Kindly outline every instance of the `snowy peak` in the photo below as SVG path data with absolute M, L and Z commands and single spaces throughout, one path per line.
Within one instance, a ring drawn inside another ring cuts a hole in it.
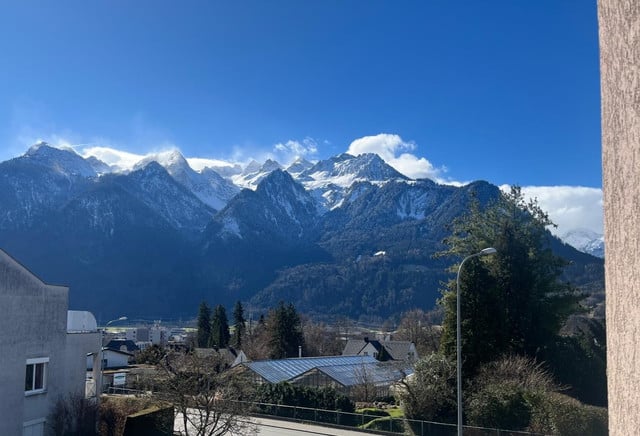
M 178 172 L 190 170 L 191 169 L 188 163 L 181 153 L 176 149 L 154 154 L 148 155 L 136 164 L 133 169 L 136 170 L 144 167 L 151 162 L 156 162 L 168 170 L 168 172 L 173 175 Z
M 253 237 L 266 241 L 271 244 L 277 241 L 292 243 L 296 243 L 308 237 L 314 231 L 318 216 L 316 203 L 300 184 L 295 181 L 287 172 L 279 168 L 264 176 L 255 191 L 245 190 L 235 197 L 229 204 L 216 218 L 221 227 L 220 235 L 224 237 L 233 236 L 243 239 Z
M 314 165 L 305 159 L 301 157 L 299 157 L 291 164 L 287 167 L 286 171 L 293 176 L 297 176 L 309 169 Z
M 582 228 L 567 231 L 560 239 L 580 251 L 597 257 L 604 258 L 605 251 L 604 242 L 604 236 L 591 230 Z
M 278 170 L 282 168 L 280 164 L 276 161 L 269 159 L 260 167 L 260 172 L 267 173 L 269 173 L 273 171 Z
M 208 206 L 216 210 L 222 209 L 226 204 L 239 190 L 230 182 L 224 179 L 213 170 L 206 168 L 199 173 L 192 169 L 182 154 L 176 149 L 159 153 L 148 156 L 136 164 L 135 169 L 145 168 L 151 163 L 159 165 L 165 168 L 168 173 L 180 184 L 196 196 L 201 201 Z
M 377 154 L 368 153 L 355 156 L 345 153 L 317 163 L 301 173 L 297 177 L 326 210 L 330 210 L 342 205 L 348 188 L 358 182 L 368 182 L 373 184 L 380 185 L 396 180 L 405 181 L 409 179 L 384 162 Z
M 212 216 L 211 210 L 169 174 L 165 168 L 155 161 L 151 161 L 147 165 L 124 176 L 117 176 L 118 183 L 129 192 L 158 214 L 174 227 L 178 229 L 193 230 L 198 231 L 203 229 Z
M 49 168 L 59 174 L 67 176 L 93 177 L 98 174 L 87 161 L 71 149 L 60 149 L 49 146 L 46 142 L 42 141 L 33 145 L 21 158 L 33 163 Z
M 357 181 L 382 182 L 393 180 L 408 180 L 408 178 L 397 171 L 387 164 L 376 154 L 368 153 L 357 156 L 353 156 L 345 153 L 320 162 L 301 174 L 301 178 L 306 181 L 314 181 L 309 185 L 331 183 L 335 185 L 347 188 Z
M 244 188 L 255 190 L 260 182 L 267 176 L 274 171 L 282 169 L 281 165 L 273 160 L 269 159 L 261 165 L 257 162 L 253 160 L 249 163 L 245 169 L 240 175 L 232 176 L 232 180 L 235 185 Z
M 278 169 L 273 171 L 265 177 L 257 187 L 256 193 L 264 195 L 277 204 L 286 201 L 294 201 L 313 206 L 313 201 L 303 187 L 299 184 L 285 171 Z
M 114 171 L 114 169 L 104 162 L 100 160 L 94 156 L 90 156 L 84 159 L 93 169 L 98 175 L 106 174 Z

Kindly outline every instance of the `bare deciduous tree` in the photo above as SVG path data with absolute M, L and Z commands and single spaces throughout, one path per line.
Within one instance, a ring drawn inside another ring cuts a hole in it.
M 159 384 L 158 396 L 164 401 L 173 405 L 184 435 L 207 436 L 216 436 L 225 434 L 239 435 L 252 433 L 252 426 L 247 418 L 250 404 L 243 401 L 251 398 L 251 385 L 231 371 L 223 372 L 225 365 L 219 355 L 199 356 L 192 353 L 186 354 L 173 352 L 166 355 L 161 365 L 164 371 L 163 377 Z
M 406 340 L 415 343 L 419 356 L 425 356 L 438 350 L 441 331 L 440 327 L 436 325 L 441 315 L 436 311 L 425 312 L 420 309 L 415 309 L 405 313 L 399 324 L 395 338 L 399 340 Z
M 344 347 L 339 338 L 337 329 L 331 328 L 324 323 L 317 323 L 307 317 L 303 317 L 303 326 L 304 342 L 306 345 L 305 356 L 333 356 L 341 354 Z
M 48 423 L 54 435 L 65 435 L 69 436 L 80 435 L 92 435 L 96 434 L 96 422 L 98 414 L 98 409 L 95 401 L 91 399 L 86 399 L 82 394 L 78 393 L 58 398 L 49 416 Z

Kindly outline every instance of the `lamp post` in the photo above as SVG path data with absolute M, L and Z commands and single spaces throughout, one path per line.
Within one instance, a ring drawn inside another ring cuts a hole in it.
M 101 339 L 100 365 L 100 395 L 103 389 L 104 369 L 104 365 L 103 367 L 104 361 L 104 335 Z M 106 329 L 111 323 L 120 321 L 124 321 L 128 319 L 125 315 L 118 318 L 108 321 L 105 325 L 102 330 L 103 336 L 106 332 Z
M 122 316 L 116 319 L 111 320 L 106 323 L 105 327 L 109 325 L 114 322 L 127 320 L 128 318 L 126 316 Z
M 465 262 L 470 259 L 476 257 L 494 254 L 498 251 L 495 248 L 489 247 L 469 256 L 465 257 L 460 264 L 458 269 L 456 281 L 456 317 L 457 321 L 456 342 L 457 366 L 457 420 L 458 436 L 463 436 L 462 403 L 462 398 L 461 351 L 461 311 L 460 276 L 462 268 Z

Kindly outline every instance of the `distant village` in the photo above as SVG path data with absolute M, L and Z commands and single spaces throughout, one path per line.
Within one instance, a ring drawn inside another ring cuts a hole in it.
M 0 434 L 49 434 L 53 410 L 57 410 L 62 399 L 79 398 L 97 406 L 103 394 L 133 396 L 141 394 L 149 386 L 146 382 L 160 371 L 157 364 L 148 364 L 148 356 L 154 349 L 185 353 L 189 350 L 196 356 L 221 364 L 219 372 L 230 372 L 257 385 L 285 383 L 302 387 L 329 388 L 353 400 L 372 400 L 390 395 L 393 385 L 413 373 L 413 364 L 419 357 L 415 344 L 410 341 L 391 340 L 390 334 L 345 339 L 342 353 L 330 356 L 304 357 L 301 345 L 295 358 L 250 360 L 242 350 L 231 347 L 197 347 L 197 330 L 193 328 L 171 328 L 157 321 L 151 325 L 121 326 L 126 320 L 124 316 L 99 327 L 92 313 L 68 309 L 68 287 L 47 285 L 8 254 L 0 249 L 0 274 L 7 279 L 0 282 L 0 295 L 5 307 L 10 308 L 0 320 L 4 333 L 1 345 L 9 364 L 2 372 L 3 399 L 0 403 Z M 364 395 L 361 386 L 368 385 Z

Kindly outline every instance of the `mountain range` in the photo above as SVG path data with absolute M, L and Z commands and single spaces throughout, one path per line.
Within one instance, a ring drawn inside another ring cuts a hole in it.
M 440 185 L 430 180 L 413 180 L 399 173 L 375 154 L 352 155 L 343 154 L 313 163 L 300 158 L 285 169 L 276 161 L 253 162 L 243 168 L 193 170 L 177 150 L 148 156 L 129 169 L 115 168 L 94 157 L 84 158 L 71 150 L 54 148 L 39 142 L 22 156 L 0 163 L 0 245 L 49 283 L 71 285 L 70 305 L 92 311 L 102 320 L 120 316 L 136 317 L 191 318 L 201 300 L 228 305 L 244 300 L 252 311 L 261 312 L 283 300 L 293 302 L 299 310 L 317 316 L 346 316 L 382 319 L 418 306 L 429 310 L 438 298 L 440 282 L 448 278 L 447 261 L 432 256 L 441 249 L 450 223 L 466 211 L 473 198 L 485 204 L 500 195 L 498 187 L 480 180 L 461 187 Z M 550 235 L 555 251 L 571 261 L 565 275 L 576 284 L 590 290 L 603 289 L 602 260 L 579 251 Z M 595 236 L 583 234 L 581 241 Z

